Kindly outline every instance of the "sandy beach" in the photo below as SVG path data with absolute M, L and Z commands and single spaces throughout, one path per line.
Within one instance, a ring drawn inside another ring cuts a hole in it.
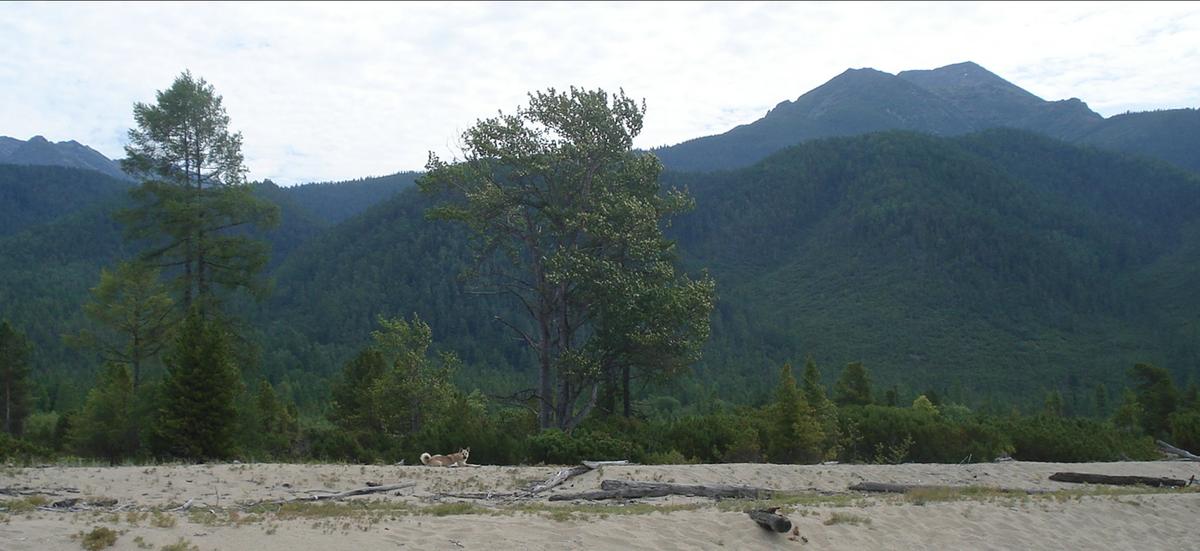
M 790 465 L 742 464 L 649 466 L 605 466 L 583 474 L 534 497 L 508 497 L 556 474 L 561 466 L 452 468 L 310 464 L 221 464 L 108 467 L 6 467 L 0 475 L 0 550 L 83 550 L 85 535 L 102 526 L 116 533 L 113 549 L 287 550 L 302 549 L 683 549 L 1180 549 L 1196 547 L 1195 519 L 1200 517 L 1200 493 L 1194 490 L 1096 486 L 1052 482 L 1047 477 L 1057 471 L 1181 478 L 1200 473 L 1200 463 L 1165 461 L 1076 464 L 1016 462 L 956 465 Z M 753 486 L 787 492 L 762 501 L 677 496 L 631 500 L 549 501 L 550 496 L 598 489 L 607 479 Z M 1051 491 L 1045 494 L 973 493 L 925 497 L 851 492 L 847 486 L 864 481 Z M 748 518 L 744 509 L 779 504 L 797 531 L 781 534 L 762 529 Z M 272 502 L 383 484 L 409 484 L 404 489 L 337 500 L 279 505 Z M 54 503 L 73 498 L 80 500 L 71 511 L 56 510 Z

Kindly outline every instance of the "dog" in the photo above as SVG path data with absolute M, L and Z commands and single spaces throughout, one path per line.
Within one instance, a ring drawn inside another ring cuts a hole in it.
M 459 450 L 459 452 L 446 455 L 432 455 L 428 453 L 423 453 L 420 457 L 421 462 L 425 465 L 433 466 L 456 467 L 465 467 L 470 466 L 467 461 L 470 453 L 470 447 Z

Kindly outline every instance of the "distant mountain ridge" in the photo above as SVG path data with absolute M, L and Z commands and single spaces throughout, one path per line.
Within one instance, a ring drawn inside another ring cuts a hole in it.
M 1200 112 L 1188 109 L 1126 114 L 1105 119 L 1077 98 L 1049 102 L 1013 84 L 971 61 L 929 70 L 907 70 L 894 75 L 873 69 L 850 69 L 793 101 L 784 101 L 755 122 L 733 128 L 726 133 L 689 140 L 676 145 L 653 150 L 668 168 L 684 171 L 729 170 L 748 166 L 783 148 L 817 138 L 850 136 L 889 130 L 908 130 L 942 136 L 953 136 L 994 128 L 1007 127 L 1041 133 L 1056 139 L 1156 157 L 1191 170 L 1200 171 Z
M 111 177 L 128 180 L 129 176 L 122 171 L 118 162 L 110 159 L 97 151 L 73 140 L 54 143 L 39 135 L 25 141 L 5 136 L 0 136 L 0 164 L 59 166 L 94 170 Z

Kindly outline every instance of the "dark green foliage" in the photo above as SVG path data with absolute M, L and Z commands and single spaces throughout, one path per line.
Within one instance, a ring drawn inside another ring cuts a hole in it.
M 358 214 L 377 204 L 392 198 L 401 191 L 412 188 L 420 174 L 415 172 L 402 172 L 387 176 L 329 183 L 311 183 L 292 186 L 280 189 L 283 195 L 327 224 L 337 224 Z
M 143 364 L 155 359 L 167 341 L 168 333 L 174 322 L 172 301 L 165 286 L 159 283 L 159 270 L 136 262 L 122 262 L 113 273 L 102 269 L 99 284 L 91 289 L 92 299 L 82 307 L 95 326 L 67 338 L 68 342 L 74 346 L 94 350 L 106 361 L 129 365 L 132 370 L 132 382 L 135 389 L 140 383 Z
M 662 190 L 658 180 L 662 167 L 654 156 L 635 154 L 630 147 L 642 129 L 645 107 L 623 94 L 573 88 L 563 93 L 553 89 L 529 94 L 529 103 L 512 114 L 481 120 L 463 134 L 465 160 L 448 164 L 432 153 L 419 187 L 443 200 L 430 214 L 468 227 L 475 263 L 470 278 L 481 292 L 509 297 L 517 314 L 496 316 L 536 358 L 539 427 L 571 430 L 595 407 L 602 380 L 612 391 L 619 372 L 626 416 L 630 415 L 630 379 L 633 371 L 669 378 L 697 359 L 708 332 L 715 285 L 707 278 L 694 279 L 675 272 L 674 244 L 663 236 L 662 227 L 671 217 L 693 206 L 683 190 Z
M 842 407 L 840 411 L 843 434 L 848 434 L 842 454 L 843 460 L 878 462 L 936 462 L 989 461 L 1011 450 L 1011 439 L 1005 432 L 984 420 L 969 418 L 958 422 L 947 420 L 936 411 L 921 407 L 901 408 L 869 405 Z
M 1057 417 L 1063 417 L 1063 408 L 1064 408 L 1062 395 L 1058 390 L 1054 390 L 1047 393 L 1044 404 L 1043 411 L 1045 415 Z
M 1200 449 L 1200 410 L 1192 408 L 1172 413 L 1169 417 L 1171 443 L 1180 448 L 1191 451 Z
M 16 461 L 22 463 L 28 463 L 38 460 L 42 460 L 54 457 L 54 451 L 49 449 L 12 436 L 5 432 L 0 432 L 0 458 L 7 462 L 11 462 Z
M 1197 349 L 1187 313 L 1200 306 L 1185 290 L 1198 283 L 1193 263 L 1200 262 L 1194 213 L 1200 209 L 1200 179 L 1165 165 L 1068 145 L 1024 132 L 998 130 L 952 139 L 894 133 L 815 141 L 781 152 L 752 167 L 733 172 L 704 175 L 666 174 L 672 184 L 689 187 L 698 209 L 679 218 L 673 227 L 689 267 L 707 267 L 721 286 L 721 302 L 713 316 L 712 340 L 697 370 L 706 380 L 720 380 L 719 397 L 743 402 L 768 393 L 757 365 L 818 353 L 817 362 L 863 360 L 879 383 L 926 381 L 942 391 L 958 380 L 968 392 L 1018 401 L 1023 408 L 1041 407 L 1043 381 L 1065 381 L 1071 365 L 1086 365 L 1095 383 L 1118 384 L 1127 366 L 1141 359 L 1179 358 L 1169 365 L 1194 365 Z
M 461 400 L 449 380 L 460 363 L 453 354 L 441 354 L 435 361 L 428 357 L 433 336 L 430 327 L 418 318 L 411 320 L 379 318 L 381 329 L 372 333 L 374 343 L 345 365 L 341 379 L 333 385 L 334 402 L 329 419 L 354 442 L 353 453 L 356 459 L 383 459 L 394 461 L 406 455 L 415 457 L 429 429 L 426 424 L 434 423 L 445 437 L 451 437 L 446 420 L 462 414 L 464 426 L 454 428 L 454 433 L 463 436 L 480 436 L 484 406 L 477 400 Z M 463 441 L 456 449 L 471 446 Z M 476 432 L 470 430 L 472 423 Z
M 3 423 L 2 427 L 3 433 L 15 436 L 21 436 L 24 421 L 30 410 L 30 373 L 29 358 L 32 347 L 25 335 L 13 328 L 6 319 L 0 322 L 0 419 Z
M 134 390 L 133 380 L 129 368 L 121 364 L 110 363 L 105 366 L 96 386 L 88 393 L 84 407 L 71 426 L 71 449 L 79 455 L 106 458 L 113 464 L 137 451 L 139 446 L 138 437 L 138 419 L 135 415 Z
M 527 442 L 531 462 L 553 464 L 577 464 L 583 460 L 617 460 L 637 457 L 641 454 L 635 444 L 616 435 L 581 428 L 568 434 L 558 429 L 543 430 L 529 437 Z
M 852 405 L 868 405 L 873 402 L 870 378 L 865 368 L 861 362 L 854 362 L 847 365 L 844 369 L 835 386 L 834 400 L 839 406 Z
M 265 380 L 260 380 L 254 392 L 245 392 L 238 401 L 240 424 L 238 428 L 238 447 L 243 455 L 261 458 L 289 458 L 294 455 L 300 436 L 300 429 L 295 405 L 280 400 L 271 384 Z
M 770 461 L 778 463 L 811 463 L 822 459 L 824 454 L 822 447 L 824 436 L 814 410 L 805 399 L 804 392 L 797 386 L 789 363 L 782 368 L 774 404 L 767 410 L 768 421 L 767 442 L 767 457 Z
M 87 208 L 97 203 L 119 197 L 132 186 L 129 182 L 116 179 L 88 170 L 48 166 L 8 165 L 0 164 L 0 236 L 7 236 Z
M 1126 432 L 1104 422 L 1080 418 L 1067 418 L 1041 415 L 1030 417 L 1014 418 L 1001 423 L 1002 430 L 1008 435 L 1014 448 L 1012 458 L 1025 461 L 1070 462 L 1132 460 L 1148 460 L 1155 459 L 1158 455 L 1152 438 Z
M 240 390 L 240 373 L 232 358 L 228 336 L 223 324 L 216 320 L 204 320 L 196 308 L 192 308 L 179 329 L 173 347 L 166 357 L 167 375 L 163 383 L 162 400 L 155 423 L 151 444 L 155 455 L 195 460 L 223 459 L 234 455 L 233 438 L 237 416 L 235 398 Z
M 1176 410 L 1179 400 L 1179 394 L 1170 374 L 1166 369 L 1147 364 L 1137 364 L 1130 370 L 1130 377 L 1134 380 L 1137 402 L 1141 407 L 1140 423 L 1143 430 L 1151 436 L 1160 437 L 1169 434 L 1169 416 Z

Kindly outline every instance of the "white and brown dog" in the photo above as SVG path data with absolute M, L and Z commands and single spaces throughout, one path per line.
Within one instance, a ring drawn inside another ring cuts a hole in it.
M 432 455 L 428 453 L 423 453 L 420 457 L 421 462 L 425 465 L 451 467 L 466 467 L 475 465 L 469 465 L 467 461 L 470 453 L 470 447 L 459 450 L 459 452 L 446 455 Z

